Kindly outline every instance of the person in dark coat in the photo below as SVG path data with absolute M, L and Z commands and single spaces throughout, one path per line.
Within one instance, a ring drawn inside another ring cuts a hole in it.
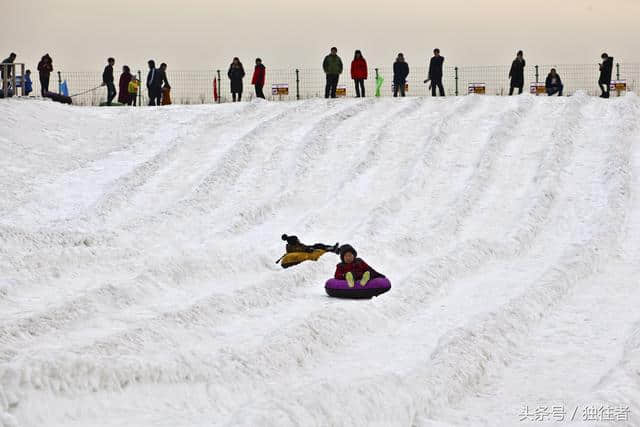
M 340 57 L 337 54 L 337 47 L 332 47 L 329 55 L 326 56 L 323 61 L 323 70 L 326 76 L 325 94 L 325 98 L 336 98 L 337 87 L 339 82 L 339 77 L 343 70 L 343 64 Z
M 265 84 L 266 76 L 266 70 L 260 58 L 256 58 L 254 72 L 252 78 L 252 85 L 254 85 L 256 96 L 258 98 L 266 99 L 263 90 Z
M 562 96 L 563 90 L 563 85 L 560 77 L 557 72 L 555 68 L 552 68 L 546 79 L 545 84 L 546 90 L 549 97 L 557 93 L 559 97 Z
M 243 81 L 242 81 L 245 76 L 245 72 L 243 66 L 238 57 L 234 57 L 229 69 L 228 74 L 231 84 L 230 83 L 233 102 L 240 102 L 242 97 L 243 87 Z
M 316 243 L 312 245 L 307 245 L 301 242 L 297 236 L 283 234 L 281 237 L 283 241 L 287 241 L 286 248 L 286 253 L 304 252 L 308 253 L 318 249 L 339 254 L 339 242 L 334 245 L 329 245 L 320 243 Z
M 15 53 L 10 53 L 9 57 L 3 60 L 1 64 L 13 64 L 17 56 Z M 0 66 L 0 80 L 5 78 L 4 77 L 5 66 Z M 7 67 L 7 78 L 11 78 L 12 74 L 11 71 L 12 67 L 8 66 Z
M 393 96 L 397 97 L 399 91 L 401 97 L 405 97 L 405 88 L 406 80 L 409 74 L 409 65 L 405 61 L 403 53 L 399 53 L 393 66 Z
M 162 85 L 163 81 L 162 76 L 160 70 L 156 68 L 154 60 L 149 60 L 148 63 L 149 68 L 149 72 L 147 76 L 147 80 L 146 84 L 148 89 L 149 99 L 149 106 L 161 106 L 162 90 Z
M 523 51 L 521 50 L 517 52 L 517 55 L 512 64 L 509 74 L 510 81 L 510 85 L 509 96 L 512 96 L 515 88 L 519 90 L 518 94 L 523 94 L 524 78 L 524 71 L 526 64 L 526 62 L 523 57 Z
M 354 59 L 351 64 L 351 78 L 355 81 L 356 97 L 365 97 L 365 89 L 364 82 L 368 77 L 368 68 L 367 63 L 362 54 L 360 50 L 356 50 L 354 55 Z
M 432 92 L 432 96 L 436 96 L 436 86 L 439 90 L 440 96 L 445 96 L 444 88 L 442 83 L 443 73 L 443 65 L 445 58 L 440 55 L 440 50 L 436 48 L 433 52 L 434 52 L 434 56 L 431 58 L 429 67 L 428 78 L 424 83 L 431 81 L 430 87 Z
M 119 79 L 119 89 L 118 102 L 126 105 L 130 105 L 129 83 L 130 83 L 133 77 L 131 74 L 130 69 L 127 65 L 123 66 L 122 73 Z
M 346 280 L 349 287 L 354 287 L 356 281 L 360 281 L 360 285 L 364 287 L 370 279 L 374 279 L 380 277 L 386 277 L 379 273 L 372 268 L 362 259 L 357 257 L 357 252 L 352 246 L 347 244 L 340 247 L 339 251 L 341 263 L 337 264 L 334 278 L 338 280 Z
M 49 54 L 45 54 L 41 59 L 37 67 L 39 73 L 39 77 L 41 88 L 41 94 L 44 98 L 47 92 L 49 92 L 50 75 L 53 71 L 52 59 Z
M 114 83 L 114 72 L 113 68 L 115 64 L 115 58 L 108 58 L 108 64 L 105 68 L 103 72 L 103 76 L 102 77 L 103 81 L 102 85 L 107 87 L 107 105 L 112 105 L 112 102 L 116 95 L 116 89 Z
M 602 92 L 600 96 L 602 98 L 609 98 L 610 94 L 610 86 L 612 78 L 613 63 L 614 59 L 613 57 L 609 57 L 607 53 L 602 53 L 601 57 L 603 61 L 599 66 L 600 71 L 600 75 L 598 83 Z

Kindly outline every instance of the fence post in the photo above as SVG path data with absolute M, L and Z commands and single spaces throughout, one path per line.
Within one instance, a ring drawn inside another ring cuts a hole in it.
M 57 72 L 58 76 L 58 94 L 61 94 L 61 85 L 62 81 L 61 76 L 61 72 L 59 71 Z
M 616 80 L 620 80 L 620 65 L 618 62 L 616 65 Z
M 25 65 L 23 62 L 21 65 L 21 77 L 22 75 L 21 82 L 21 95 L 24 96 L 25 96 Z
M 139 83 L 138 86 L 138 90 L 136 96 L 138 99 L 138 104 L 137 102 L 138 107 L 141 107 L 142 105 L 142 88 L 141 81 L 142 83 L 141 76 L 141 70 L 138 70 L 137 75 Z
M 299 100 L 300 100 L 300 96 L 299 83 L 300 83 L 299 76 L 299 69 L 297 69 L 295 70 L 296 74 L 296 99 Z
M 536 83 L 539 83 L 539 67 L 537 64 L 535 67 L 535 75 Z
M 459 96 L 459 79 L 458 68 L 456 65 L 455 70 L 455 96 Z
M 9 78 L 10 65 L 3 63 L 0 64 L 0 68 L 2 71 L 2 90 L 3 96 L 8 98 Z
M 218 68 L 217 73 L 218 92 L 218 103 L 221 103 L 221 72 Z

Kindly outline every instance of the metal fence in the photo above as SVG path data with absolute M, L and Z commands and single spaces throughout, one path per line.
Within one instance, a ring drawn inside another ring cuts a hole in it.
M 214 102 L 214 78 L 218 86 L 219 102 L 231 102 L 230 85 L 225 69 L 203 71 L 168 71 L 167 76 L 172 88 L 172 101 L 177 104 L 201 104 Z M 265 93 L 269 100 L 293 100 L 324 96 L 325 76 L 321 69 L 267 69 Z M 476 83 L 484 84 L 487 95 L 507 95 L 509 91 L 509 65 L 493 66 L 445 66 L 443 82 L 447 96 L 468 94 L 468 85 Z M 529 83 L 544 82 L 550 69 L 555 67 L 563 80 L 565 95 L 571 95 L 578 91 L 584 91 L 591 95 L 599 94 L 598 82 L 599 72 L 597 64 L 547 64 L 543 65 L 526 65 L 524 92 L 529 92 Z M 66 82 L 71 95 L 82 93 L 74 98 L 74 105 L 96 105 L 106 100 L 106 88 L 93 89 L 100 85 L 102 72 L 61 72 L 52 74 L 50 90 L 56 90 L 59 83 L 54 77 Z M 365 82 L 366 96 L 374 96 L 376 74 L 384 79 L 380 96 L 392 96 L 393 71 L 391 66 L 369 68 L 369 77 Z M 619 63 L 613 69 L 613 79 L 626 81 L 628 90 L 640 94 L 640 64 L 629 64 Z M 427 96 L 431 93 L 423 82 L 427 77 L 427 66 L 411 67 L 407 83 L 408 87 L 407 96 Z M 340 79 L 339 86 L 347 97 L 355 97 L 355 86 L 349 75 L 347 66 Z M 247 67 L 244 82 L 243 100 L 251 100 L 256 96 L 250 83 L 252 68 Z M 145 105 L 149 102 L 144 85 L 146 74 L 145 70 L 133 72 L 140 75 L 142 83 L 138 105 Z M 273 85 L 283 85 L 288 87 L 288 94 L 273 95 L 271 90 Z M 39 94 L 37 73 L 33 73 L 34 95 Z

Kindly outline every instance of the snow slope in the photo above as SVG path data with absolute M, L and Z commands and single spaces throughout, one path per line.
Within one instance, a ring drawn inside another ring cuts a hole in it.
M 0 101 L 0 426 L 480 426 L 561 425 L 520 419 L 524 406 L 563 405 L 567 411 L 595 404 L 629 407 L 630 417 L 615 426 L 640 426 L 640 99 L 634 95 L 606 101 L 581 94 L 569 98 L 487 97 L 322 100 L 130 109 L 80 108 L 35 101 Z M 297 234 L 306 242 L 352 243 L 372 266 L 391 277 L 393 291 L 372 301 L 346 301 L 326 298 L 323 287 L 338 261 L 334 255 L 284 271 L 273 263 L 283 251 L 282 233 Z M 580 412 L 571 425 L 605 425 L 609 423 L 583 420 Z

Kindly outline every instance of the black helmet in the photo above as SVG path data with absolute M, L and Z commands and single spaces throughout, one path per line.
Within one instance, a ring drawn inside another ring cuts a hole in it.
M 351 245 L 347 244 L 340 246 L 339 252 L 341 261 L 344 262 L 344 256 L 347 252 L 351 252 L 354 256 L 354 258 L 357 257 L 357 252 Z

